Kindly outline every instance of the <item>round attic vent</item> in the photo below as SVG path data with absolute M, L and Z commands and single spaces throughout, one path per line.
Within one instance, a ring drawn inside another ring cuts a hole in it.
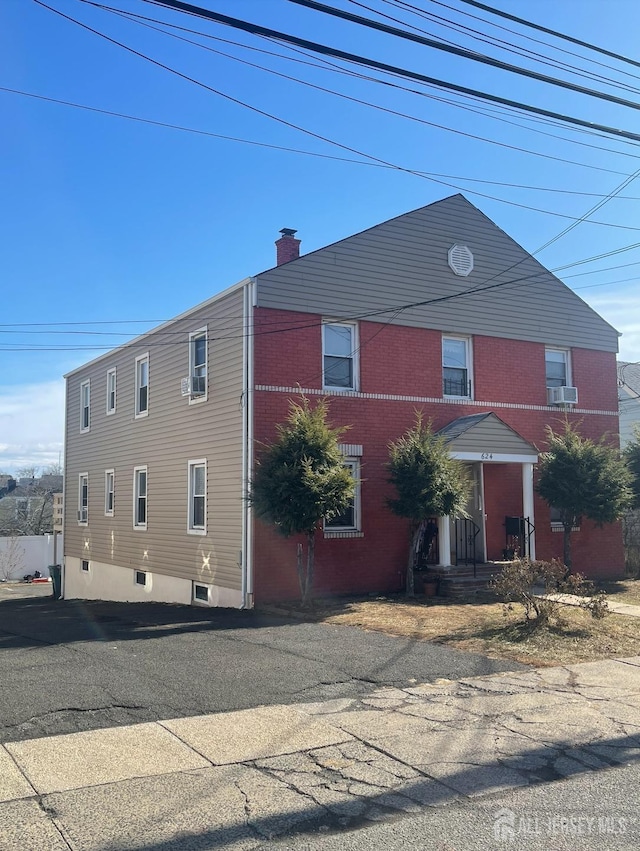
M 448 250 L 448 262 L 450 267 L 456 275 L 463 276 L 467 276 L 473 271 L 473 255 L 469 248 L 465 245 L 455 244 Z

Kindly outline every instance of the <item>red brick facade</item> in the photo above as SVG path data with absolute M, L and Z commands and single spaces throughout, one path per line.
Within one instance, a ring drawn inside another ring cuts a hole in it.
M 462 416 L 491 411 L 538 450 L 545 450 L 545 426 L 559 427 L 563 413 L 546 405 L 545 346 L 539 343 L 482 336 L 472 337 L 474 403 L 442 400 L 441 331 L 364 321 L 359 323 L 359 394 L 330 393 L 330 418 L 334 425 L 350 426 L 345 442 L 362 445 L 361 472 L 361 537 L 328 539 L 317 533 L 315 593 L 386 592 L 401 590 L 408 549 L 408 525 L 389 511 L 385 500 L 392 492 L 387 480 L 388 444 L 413 425 L 416 409 L 421 409 L 437 429 Z M 255 391 L 254 437 L 257 442 L 273 439 L 276 425 L 287 417 L 289 400 L 297 395 L 287 387 L 322 393 L 322 316 L 262 308 L 255 309 L 255 386 L 262 388 Z M 616 358 L 613 353 L 576 348 L 571 350 L 572 383 L 579 389 L 578 411 L 568 413 L 584 435 L 597 439 L 607 432 L 617 442 Z M 298 596 L 295 568 L 296 540 L 282 538 L 263 522 L 254 522 L 254 587 L 256 603 Z M 504 516 L 522 514 L 522 465 L 485 463 L 484 471 L 487 559 L 500 559 L 505 543 Z M 622 538 L 618 524 L 598 528 L 585 520 L 573 537 L 574 568 L 592 576 L 617 576 L 623 572 Z M 538 559 L 562 556 L 562 534 L 551 529 L 548 506 L 535 496 L 536 549 Z M 397 399 L 402 396 L 421 397 L 418 401 Z M 377 394 L 395 398 L 370 398 L 367 394 Z

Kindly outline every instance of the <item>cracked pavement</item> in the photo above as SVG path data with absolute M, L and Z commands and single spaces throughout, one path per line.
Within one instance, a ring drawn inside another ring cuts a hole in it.
M 277 705 L 6 743 L 0 749 L 0 847 L 5 851 L 64 849 L 75 851 L 193 851 L 212 848 L 251 849 L 282 843 L 288 847 L 333 847 L 331 836 L 359 828 L 362 836 L 402 819 L 428 819 L 433 826 L 466 819 L 474 824 L 474 838 L 463 845 L 450 845 L 433 832 L 420 848 L 495 848 L 495 802 L 509 804 L 541 788 L 544 807 L 561 791 L 582 778 L 591 787 L 605 784 L 603 777 L 640 766 L 640 657 L 562 667 L 512 672 L 411 685 L 378 687 L 362 695 L 303 703 Z M 571 829 L 590 830 L 593 843 L 577 847 L 615 847 L 601 831 L 624 827 L 624 848 L 639 848 L 638 797 L 634 790 L 618 800 L 615 816 L 581 817 Z M 565 831 L 535 848 L 572 848 L 569 820 L 545 822 Z M 529 847 L 528 838 L 541 839 L 527 820 L 526 835 L 521 821 L 510 826 L 518 848 Z M 352 832 L 349 847 L 359 847 Z
M 344 697 L 359 697 L 382 685 L 402 687 L 443 677 L 456 678 L 525 668 L 520 665 L 417 640 L 362 631 L 357 628 L 300 622 L 258 613 L 155 604 L 125 604 L 71 600 L 52 601 L 48 586 L 0 586 L 0 681 L 6 685 L 0 692 L 0 742 L 248 708 L 260 705 L 315 701 Z

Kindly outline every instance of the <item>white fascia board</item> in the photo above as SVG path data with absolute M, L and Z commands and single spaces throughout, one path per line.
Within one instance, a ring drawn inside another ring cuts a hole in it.
M 450 456 L 457 460 L 466 461 L 492 463 L 537 463 L 538 459 L 538 454 L 516 454 L 489 452 L 452 452 Z

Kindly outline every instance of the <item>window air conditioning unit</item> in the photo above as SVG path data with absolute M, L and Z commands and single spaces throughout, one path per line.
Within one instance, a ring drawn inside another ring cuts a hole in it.
M 88 512 L 86 508 L 85 508 L 78 510 L 77 515 L 78 521 L 81 522 L 87 522 Z
M 204 395 L 206 392 L 206 378 L 203 376 L 192 376 L 181 379 L 181 392 L 182 396 L 191 396 Z
M 568 386 L 560 386 L 547 388 L 548 400 L 548 404 L 553 405 L 574 405 L 578 403 L 578 395 L 577 388 Z

